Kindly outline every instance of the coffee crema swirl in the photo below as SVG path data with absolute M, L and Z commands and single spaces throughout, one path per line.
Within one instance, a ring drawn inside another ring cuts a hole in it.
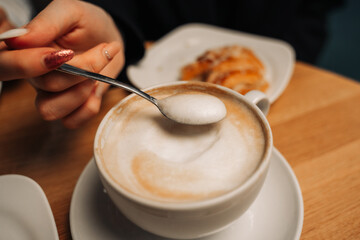
M 225 104 L 227 111 L 227 116 L 218 123 L 198 126 L 185 125 L 176 123 L 166 118 L 150 103 L 136 96 L 121 104 L 114 110 L 99 138 L 100 143 L 97 151 L 108 174 L 116 183 L 127 191 L 148 199 L 167 202 L 186 202 L 197 201 L 212 198 L 233 190 L 247 180 L 260 164 L 265 150 L 265 137 L 263 128 L 255 113 L 244 103 L 234 97 L 215 89 L 210 88 L 206 92 L 221 99 Z M 159 99 L 176 93 L 192 92 L 195 90 L 180 86 L 154 90 L 150 93 Z

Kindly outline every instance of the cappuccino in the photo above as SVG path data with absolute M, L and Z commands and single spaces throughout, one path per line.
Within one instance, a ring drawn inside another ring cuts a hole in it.
M 105 170 L 110 178 L 122 188 L 131 193 L 144 198 L 164 202 L 190 202 L 213 198 L 233 190 L 245 182 L 259 166 L 263 158 L 267 147 L 265 129 L 254 110 L 241 100 L 215 87 L 208 87 L 204 89 L 201 85 L 185 86 L 170 86 L 154 89 L 147 93 L 159 99 L 176 94 L 191 94 L 203 91 L 220 99 L 226 106 L 227 116 L 222 120 L 213 124 L 195 126 L 180 124 L 165 118 L 154 105 L 138 96 L 133 96 L 114 108 L 100 133 L 96 151 Z

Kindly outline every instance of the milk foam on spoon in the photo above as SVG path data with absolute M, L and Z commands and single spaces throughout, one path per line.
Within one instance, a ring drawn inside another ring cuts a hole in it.
M 198 125 L 208 124 L 217 122 L 223 119 L 226 115 L 226 108 L 224 104 L 221 100 L 214 96 L 208 94 L 194 93 L 188 93 L 184 94 L 178 94 L 171 96 L 158 100 L 158 104 L 164 114 L 170 118 L 178 122 L 187 124 Z

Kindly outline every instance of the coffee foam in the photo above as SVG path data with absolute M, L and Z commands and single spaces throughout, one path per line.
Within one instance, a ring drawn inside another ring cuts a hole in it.
M 265 139 L 262 127 L 253 112 L 246 105 L 217 92 L 213 92 L 225 103 L 227 110 L 227 117 L 218 123 L 200 126 L 182 125 L 167 119 L 150 103 L 137 97 L 118 107 L 108 122 L 106 129 L 102 134 L 99 152 L 107 172 L 114 181 L 126 190 L 143 197 L 155 200 L 173 202 L 194 201 L 217 196 L 233 189 L 245 182 L 258 166 L 264 153 L 265 145 Z M 153 92 L 158 99 L 174 93 L 163 94 L 159 92 Z M 182 92 L 187 90 L 181 87 Z

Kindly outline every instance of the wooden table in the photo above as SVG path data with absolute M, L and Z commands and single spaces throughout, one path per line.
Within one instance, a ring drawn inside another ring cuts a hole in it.
M 268 118 L 273 131 L 275 147 L 283 154 L 293 169 L 299 181 L 303 194 L 305 213 L 303 229 L 301 239 L 347 239 L 360 239 L 360 84 L 333 73 L 327 72 L 303 63 L 297 62 L 293 76 L 287 88 L 281 96 L 272 106 Z M 25 81 L 6 82 L 0 97 L 0 174 L 22 174 L 34 179 L 43 189 L 50 203 L 55 219 L 60 239 L 71 239 L 69 220 L 70 202 L 74 187 L 83 169 L 92 156 L 92 145 L 97 126 L 106 112 L 117 102 L 127 95 L 122 89 L 111 89 L 105 97 L 101 113 L 80 129 L 71 131 L 63 128 L 60 122 L 45 122 L 39 116 L 34 107 L 35 92 Z

